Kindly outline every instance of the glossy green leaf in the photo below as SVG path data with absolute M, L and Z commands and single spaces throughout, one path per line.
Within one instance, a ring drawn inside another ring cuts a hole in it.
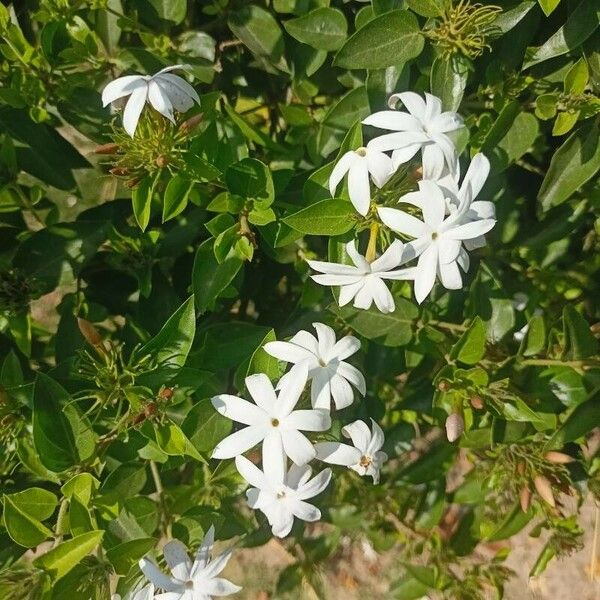
M 343 12 L 335 8 L 321 7 L 297 18 L 288 20 L 284 24 L 286 31 L 294 38 L 317 49 L 330 51 L 339 49 L 343 44 L 347 35 L 347 23 Z
M 343 234 L 353 228 L 356 211 L 353 205 L 349 201 L 333 198 L 318 202 L 284 218 L 283 222 L 294 229 L 304 234 L 333 236 Z

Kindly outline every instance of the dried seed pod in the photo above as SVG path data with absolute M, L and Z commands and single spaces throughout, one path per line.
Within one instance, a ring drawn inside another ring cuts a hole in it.
M 453 413 L 448 416 L 445 422 L 445 426 L 447 438 L 449 442 L 454 442 L 461 436 L 464 431 L 464 420 L 461 414 L 457 413 Z
M 114 167 L 108 171 L 115 176 L 125 176 L 129 174 L 129 169 L 128 169 L 124 167 Z
M 566 464 L 576 461 L 573 457 L 564 453 L 555 451 L 548 451 L 543 457 L 548 461 L 557 464 Z
M 449 384 L 446 380 L 443 380 L 439 382 L 438 386 L 438 390 L 442 392 L 446 392 L 450 389 L 450 385 Z
M 203 113 L 199 113 L 191 117 L 182 123 L 179 129 L 183 134 L 188 134 L 196 127 L 203 117 Z
M 97 154 L 107 155 L 111 155 L 117 153 L 119 149 L 118 145 L 114 143 L 108 143 L 100 145 L 93 151 Z
M 87 320 L 79 317 L 77 319 L 78 326 L 81 333 L 87 342 L 94 347 L 98 346 L 102 344 L 102 338 L 100 334 L 93 324 Z
M 475 394 L 474 395 L 470 397 L 470 403 L 472 407 L 478 410 L 479 410 L 483 409 L 484 405 L 483 399 L 482 399 L 479 395 Z
M 534 484 L 536 491 L 541 498 L 548 504 L 553 507 L 557 506 L 556 505 L 555 499 L 553 494 L 551 485 L 548 479 L 541 475 L 537 475 L 534 479 Z
M 166 400 L 167 400 L 171 399 L 174 394 L 174 389 L 169 387 L 164 387 L 159 393 L 159 398 Z
M 521 510 L 524 512 L 527 512 L 530 506 L 531 500 L 531 492 L 529 487 L 525 486 L 521 489 L 519 498 Z
M 164 155 L 160 154 L 155 160 L 155 164 L 160 168 L 162 168 L 166 167 L 169 162 L 168 158 Z
M 132 179 L 131 179 L 126 182 L 126 186 L 130 189 L 134 188 L 140 181 L 140 179 L 138 178 L 134 178 Z

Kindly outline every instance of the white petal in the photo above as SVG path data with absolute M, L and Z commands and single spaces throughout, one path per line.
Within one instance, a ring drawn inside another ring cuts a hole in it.
M 263 372 L 246 377 L 245 382 L 246 388 L 256 404 L 261 410 L 269 414 L 273 414 L 275 409 L 276 401 L 276 394 L 273 385 L 267 376 Z M 262 412 L 263 421 L 256 422 L 264 422 L 265 414 Z M 264 347 L 265 351 L 268 343 Z
M 187 71 L 193 68 L 192 67 L 192 66 L 188 64 L 183 64 L 179 65 L 173 65 L 165 67 L 153 75 L 153 77 L 176 70 L 180 70 Z
M 392 110 L 387 110 L 374 113 L 363 120 L 362 123 L 368 125 L 378 128 L 401 132 L 410 131 L 422 131 L 422 126 L 420 121 L 413 116 L 405 112 L 401 112 Z
M 168 592 L 150 596 L 147 599 L 143 597 L 143 600 L 150 600 L 154 599 L 155 600 L 184 600 L 186 597 L 185 592 L 181 592 Z M 142 600 L 134 596 L 133 600 Z M 189 600 L 189 595 L 187 597 Z
M 461 189 L 467 185 L 471 185 L 472 198 L 476 198 L 483 187 L 489 175 L 490 167 L 490 162 L 484 154 L 478 152 L 472 159 L 464 178 Z
M 441 114 L 442 107 L 441 100 L 437 97 L 429 93 L 425 92 L 426 105 L 424 122 L 428 125 L 437 117 Z
M 154 584 L 158 588 L 168 591 L 177 591 L 181 588 L 176 581 L 171 577 L 162 572 L 155 563 L 144 558 L 139 561 L 140 568 L 148 580 Z
M 405 280 L 411 281 L 415 279 L 417 272 L 417 267 L 413 267 L 409 268 L 406 268 L 393 271 L 390 271 L 380 274 L 380 278 L 387 280 Z
M 211 402 L 214 408 L 222 415 L 234 421 L 249 425 L 260 425 L 265 423 L 267 416 L 263 410 L 254 404 L 235 396 L 224 394 L 212 397 Z
M 337 442 L 323 442 L 315 444 L 316 457 L 323 462 L 344 466 L 349 466 L 358 462 L 359 462 L 362 455 L 361 451 L 354 447 Z
M 173 113 L 173 107 L 168 96 L 158 84 L 157 82 L 151 80 L 148 85 L 148 100 L 153 108 L 173 123 L 175 123 L 175 119 Z
M 215 596 L 219 597 L 231 595 L 241 590 L 242 588 L 223 578 L 211 578 L 203 583 L 203 588 L 202 593 L 206 593 L 210 596 Z
M 365 276 L 364 274 L 352 275 L 321 274 L 317 275 L 311 275 L 311 278 L 317 283 L 321 285 L 334 286 L 343 286 L 357 284 L 362 282 Z
M 422 237 L 411 241 L 404 245 L 402 258 L 402 262 L 405 263 L 414 259 L 420 256 L 427 248 L 431 246 L 433 242 L 430 236 L 428 234 L 426 237 Z
M 325 469 L 308 482 L 298 488 L 298 499 L 305 500 L 311 498 L 321 493 L 328 485 L 331 479 L 331 469 Z
M 374 456 L 379 449 L 383 446 L 384 442 L 384 434 L 380 426 L 371 418 L 372 437 L 367 449 L 368 455 Z
M 348 171 L 348 191 L 350 199 L 357 212 L 363 216 L 368 213 L 370 205 L 370 183 L 367 162 L 365 158 L 361 158 L 355 162 Z
M 343 377 L 357 389 L 361 395 L 365 396 L 366 390 L 366 384 L 364 376 L 357 368 L 350 364 L 345 362 L 340 362 L 337 368 L 337 374 Z
M 127 133 L 133 138 L 140 116 L 147 98 L 147 86 L 139 87 L 132 92 L 126 105 L 123 115 L 123 126 Z
M 329 190 L 332 197 L 335 197 L 335 193 L 338 186 L 341 181 L 355 161 L 359 159 L 358 155 L 353 151 L 348 151 L 339 159 L 335 165 L 329 178 Z
M 187 553 L 187 549 L 181 541 L 175 539 L 166 544 L 163 549 L 163 555 L 166 562 L 170 568 L 173 576 L 182 581 L 189 579 L 191 570 L 192 564 Z
M 441 283 L 447 289 L 453 290 L 462 288 L 462 279 L 457 262 L 452 262 L 447 264 L 438 264 L 438 272 Z
M 155 589 L 154 584 L 150 583 L 139 590 L 134 594 L 132 600 L 152 600 L 161 596 L 166 597 L 170 595 L 177 598 L 179 597 L 179 594 L 175 592 L 168 592 L 164 594 L 155 595 Z M 112 600 L 121 600 L 120 595 L 116 594 L 110 598 Z
M 314 355 L 318 355 L 318 342 L 315 336 L 308 332 L 309 331 L 300 330 L 291 338 L 290 338 L 289 342 L 297 345 L 309 351 Z
M 448 111 L 442 113 L 435 117 L 432 121 L 428 123 L 428 130 L 432 133 L 448 133 L 464 127 L 464 122 L 462 118 L 458 113 Z
M 326 358 L 327 361 L 334 359 L 341 361 L 355 354 L 361 348 L 361 342 L 355 337 L 351 335 L 346 335 L 336 342 Z
M 288 373 L 286 379 L 279 392 L 277 404 L 277 414 L 279 418 L 283 418 L 287 416 L 292 412 L 298 401 L 305 387 L 308 377 L 308 368 L 306 362 L 304 361 L 293 366 Z
M 337 374 L 332 377 L 330 382 L 331 388 L 331 392 L 336 408 L 340 410 L 352 404 L 354 400 L 354 396 L 353 391 L 349 383 L 344 378 Z
M 240 455 L 256 445 L 264 439 L 266 432 L 265 428 L 261 426 L 248 426 L 228 436 L 219 442 L 212 453 L 212 458 L 223 459 L 232 458 Z
M 415 279 L 414 291 L 417 302 L 421 304 L 431 291 L 435 282 L 437 270 L 438 256 L 438 248 L 436 244 L 433 244 L 424 251 L 419 258 L 417 269 L 417 275 Z
M 287 362 L 296 363 L 314 358 L 314 355 L 309 351 L 294 343 L 277 341 L 275 342 L 268 342 L 263 347 L 266 352 L 277 359 Z
M 458 167 L 458 158 L 455 146 L 448 136 L 441 134 L 432 134 L 431 138 L 442 151 L 446 162 L 449 168 L 451 173 L 458 173 L 457 169 Z
M 370 278 L 365 278 L 363 287 L 359 290 L 354 299 L 353 307 L 365 310 L 369 310 L 373 302 L 372 288 Z
M 363 454 L 367 451 L 371 438 L 371 432 L 368 426 L 363 421 L 357 420 L 342 428 L 342 434 L 346 437 L 351 439 L 355 447 Z
M 106 85 L 102 92 L 102 102 L 104 107 L 118 99 L 122 98 L 131 94 L 135 89 L 147 87 L 147 81 L 143 76 L 137 75 L 120 77 Z
M 411 160 L 415 156 L 422 146 L 422 141 L 414 144 L 408 145 L 403 148 L 395 149 L 392 153 L 392 162 L 394 170 L 398 168 L 398 166 L 407 162 Z
M 421 121 L 424 121 L 426 112 L 426 103 L 420 95 L 414 92 L 404 92 L 392 95 L 388 101 L 388 105 L 392 101 L 396 102 L 398 98 L 409 112 L 414 116 Z
M 312 505 L 306 502 L 302 501 L 296 501 L 290 505 L 290 509 L 295 516 L 300 519 L 307 522 L 313 522 L 318 521 L 321 517 L 321 513 L 319 509 Z
M 250 461 L 243 456 L 237 456 L 235 460 L 236 467 L 241 476 L 252 486 L 253 486 L 260 490 L 269 489 L 270 485 L 266 478 L 264 473 Z
M 335 331 L 330 327 L 322 323 L 314 322 L 313 325 L 317 332 L 319 356 L 321 359 L 325 359 L 329 355 L 336 342 L 336 338 Z
M 180 112 L 185 112 L 193 106 L 194 102 L 200 105 L 200 99 L 194 88 L 186 81 L 180 77 L 172 74 L 161 74 L 156 76 L 156 80 L 167 93 L 175 109 Z
M 489 201 L 475 201 L 472 202 L 466 215 L 466 217 L 473 220 L 484 219 L 495 219 L 496 215 L 495 204 Z
M 444 155 L 441 147 L 434 143 L 431 143 L 423 147 L 422 157 L 423 167 L 423 172 L 427 175 L 426 179 L 431 180 L 436 180 L 441 177 L 444 169 L 445 163 Z
M 309 481 L 312 473 L 312 468 L 308 465 L 297 465 L 292 463 L 288 472 L 286 480 L 286 485 L 295 490 L 304 485 Z
M 493 228 L 496 222 L 494 219 L 483 219 L 485 220 L 474 221 L 460 225 L 456 227 L 453 227 L 444 233 L 444 237 L 449 239 L 464 240 L 475 238 L 488 232 Z
M 370 272 L 371 268 L 368 262 L 357 250 L 355 241 L 351 241 L 346 244 L 345 248 L 346 252 L 356 267 L 359 272 L 366 273 Z
M 313 446 L 307 438 L 301 432 L 294 430 L 287 430 L 283 436 L 283 446 L 286 454 L 294 463 L 300 466 L 308 464 L 315 456 L 315 451 Z
M 397 209 L 386 207 L 380 207 L 378 211 L 379 216 L 385 225 L 397 232 L 405 234 L 415 238 L 426 236 L 429 234 L 429 230 L 423 222 L 417 218 L 403 211 Z
M 391 157 L 381 152 L 368 151 L 366 159 L 369 172 L 375 185 L 380 188 L 386 183 L 394 172 L 394 168 Z
M 315 432 L 328 430 L 331 426 L 331 418 L 328 410 L 322 409 L 302 409 L 294 411 L 283 421 L 282 426 L 284 430 L 293 429 L 291 430 L 311 431 Z M 288 434 L 284 432 L 283 434 L 284 438 Z
M 369 283 L 372 296 L 377 307 L 381 312 L 385 314 L 393 312 L 395 309 L 395 303 L 393 297 L 386 284 L 383 280 L 377 277 L 373 277 Z
M 278 428 L 273 428 L 266 436 L 263 442 L 262 451 L 262 465 L 264 473 L 266 479 L 274 484 L 284 481 L 286 471 L 287 463 L 285 456 L 284 447 L 282 436 L 283 432 Z
M 464 272 L 468 272 L 470 265 L 470 258 L 468 252 L 462 247 L 457 258 L 457 262 Z
M 448 264 L 456 260 L 461 250 L 461 241 L 448 239 L 444 237 L 438 240 L 438 250 L 439 262 L 442 264 Z
M 360 280 L 352 284 L 344 285 L 340 288 L 339 293 L 338 303 L 340 307 L 347 305 L 356 295 L 360 291 L 364 285 L 364 278 L 361 278 Z
M 339 275 L 350 276 L 356 276 L 361 274 L 361 273 L 356 266 L 348 265 L 340 263 L 336 263 L 321 261 L 307 260 L 307 262 L 311 268 L 322 273 Z
M 369 141 L 367 145 L 368 150 L 374 150 L 384 152 L 391 150 L 397 150 L 412 146 L 429 142 L 429 138 L 425 133 L 412 131 L 399 132 L 381 135 Z M 397 163 L 394 157 L 392 157 L 395 165 Z
M 290 532 L 292 528 L 294 520 L 293 514 L 283 505 L 280 503 L 276 503 L 270 511 L 265 513 L 272 527 L 272 534 L 281 538 L 287 536 Z
M 399 240 L 394 240 L 394 241 L 381 256 L 371 263 L 371 271 L 374 273 L 379 273 L 387 271 L 396 267 L 401 263 L 404 244 Z
M 195 575 L 199 571 L 205 568 L 209 561 L 212 551 L 214 543 L 214 538 L 215 530 L 212 524 L 206 532 L 198 550 L 192 568 L 192 575 Z
M 423 180 L 419 182 L 420 191 L 428 198 L 423 204 L 422 209 L 424 221 L 432 230 L 437 231 L 444 219 L 446 207 L 444 196 L 442 191 L 438 185 L 432 181 Z
M 314 409 L 320 409 L 329 410 L 331 401 L 330 382 L 330 377 L 326 368 L 318 371 L 315 377 L 313 378 L 311 386 L 311 404 Z
M 221 573 L 227 564 L 232 555 L 233 551 L 231 549 L 218 556 L 207 564 L 203 571 L 202 575 L 205 577 L 213 577 Z

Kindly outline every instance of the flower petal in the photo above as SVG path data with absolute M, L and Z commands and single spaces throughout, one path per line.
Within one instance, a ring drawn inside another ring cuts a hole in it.
M 299 346 L 307 350 L 311 353 L 316 356 L 318 353 L 318 343 L 317 339 L 314 335 L 309 332 L 304 330 L 300 330 L 291 338 L 290 338 L 289 342 Z
M 395 171 L 400 165 L 405 163 L 411 160 L 417 153 L 421 149 L 423 144 L 421 141 L 417 143 L 411 144 L 401 148 L 393 150 L 391 158 L 392 158 L 392 164 Z
M 338 374 L 336 374 L 330 379 L 331 393 L 337 410 L 340 410 L 352 404 L 354 400 L 354 394 L 351 386 L 345 379 Z
M 268 511 L 264 511 L 271 526 L 273 535 L 282 538 L 288 535 L 292 528 L 294 520 L 293 514 L 281 502 L 276 502 Z
M 438 240 L 438 248 L 439 262 L 443 264 L 448 264 L 456 260 L 461 250 L 461 243 L 459 240 L 447 239 L 444 237 Z
M 348 172 L 348 191 L 351 202 L 358 213 L 364 216 L 368 213 L 370 206 L 370 185 L 367 161 L 365 158 L 360 158 L 353 163 Z
M 205 568 L 203 572 L 203 576 L 208 577 L 213 577 L 221 573 L 227 564 L 232 555 L 233 550 L 231 549 L 224 552 L 208 563 Z
M 298 499 L 305 500 L 311 498 L 321 493 L 328 485 L 331 479 L 332 470 L 327 468 L 322 471 L 311 480 L 298 487 Z
M 221 415 L 234 421 L 249 425 L 263 425 L 266 421 L 267 415 L 263 409 L 254 404 L 235 396 L 224 394 L 214 396 L 211 400 L 212 405 Z
M 267 376 L 263 373 L 257 373 L 249 376 L 245 378 L 245 384 L 249 394 L 261 411 L 263 421 L 256 422 L 263 422 L 266 416 L 265 413 L 274 414 L 277 399 L 273 385 Z M 263 348 L 266 350 L 267 343 Z
M 483 219 L 485 220 L 474 221 L 460 225 L 456 227 L 453 227 L 444 233 L 444 237 L 449 239 L 464 240 L 475 238 L 488 232 L 494 227 L 496 220 L 492 219 Z
M 366 310 L 370 309 L 373 303 L 372 287 L 370 283 L 370 278 L 365 278 L 364 283 L 362 287 L 357 293 L 354 298 L 353 306 L 356 308 Z
M 457 261 L 446 264 L 438 264 L 438 275 L 443 286 L 447 289 L 454 290 L 462 288 L 462 279 Z
M 104 107 L 118 99 L 122 98 L 131 94 L 135 89 L 147 87 L 147 80 L 142 75 L 131 75 L 117 78 L 106 85 L 102 92 L 102 102 Z
M 344 466 L 349 466 L 360 461 L 362 455 L 361 451 L 354 447 L 349 445 L 337 442 L 323 442 L 315 444 L 316 458 L 326 463 Z
M 236 467 L 241 476 L 252 486 L 260 490 L 267 490 L 271 487 L 264 473 L 259 468 L 246 458 L 243 456 L 236 456 L 235 463 Z
M 364 396 L 366 393 L 366 383 L 363 374 L 354 366 L 346 362 L 340 362 L 337 368 L 337 374 L 344 378 L 358 390 L 360 394 Z
M 335 197 L 336 190 L 339 184 L 356 160 L 360 159 L 359 158 L 355 151 L 348 151 L 339 159 L 335 165 L 329 178 L 329 190 L 332 197 Z
M 312 380 L 311 387 L 311 404 L 314 409 L 319 409 L 330 410 L 331 401 L 330 380 L 330 375 L 326 369 L 320 369 Z
M 196 574 L 200 570 L 205 568 L 209 562 L 213 547 L 215 530 L 212 524 L 206 532 L 198 550 L 192 568 L 192 576 Z
M 350 275 L 324 274 L 320 274 L 316 275 L 311 275 L 311 278 L 317 283 L 321 285 L 332 286 L 344 286 L 362 283 L 365 276 L 364 274 Z
M 148 100 L 152 107 L 161 114 L 173 123 L 175 124 L 175 119 L 173 113 L 173 106 L 166 92 L 160 87 L 156 81 L 151 80 L 148 85 Z
M 302 501 L 296 501 L 291 504 L 290 508 L 293 514 L 298 518 L 302 520 L 307 522 L 311 522 L 318 521 L 321 517 L 321 511 L 314 506 L 306 502 Z
M 143 87 L 138 87 L 132 92 L 126 105 L 123 115 L 123 126 L 127 133 L 133 138 L 140 116 L 147 98 L 148 87 L 144 85 Z
M 371 271 L 374 273 L 379 273 L 387 271 L 396 267 L 401 263 L 404 244 L 399 240 L 394 240 L 394 241 L 381 256 L 371 263 Z
M 300 466 L 308 464 L 315 456 L 315 451 L 313 446 L 307 438 L 303 434 L 296 430 L 288 430 L 282 437 L 284 450 L 288 457 L 296 464 Z
M 173 577 L 182 581 L 189 579 L 192 566 L 190 559 L 187 553 L 187 548 L 181 541 L 174 539 L 166 544 L 163 549 L 163 556 L 168 566 L 170 567 Z
M 437 244 L 433 244 L 426 249 L 421 255 L 418 262 L 414 288 L 415 298 L 420 305 L 431 291 L 435 282 L 437 270 L 438 256 L 438 249 Z
M 444 169 L 445 163 L 444 155 L 441 147 L 434 143 L 431 143 L 423 147 L 422 159 L 423 167 L 423 172 L 427 175 L 426 179 L 435 181 L 441 177 Z
M 268 354 L 280 360 L 291 363 L 297 363 L 305 360 L 309 360 L 315 358 L 313 353 L 302 347 L 296 344 L 288 342 L 275 341 L 266 343 L 263 348 Z
M 371 438 L 371 432 L 366 424 L 363 421 L 357 420 L 342 428 L 342 434 L 346 437 L 351 439 L 354 446 L 363 454 L 367 451 Z
M 288 373 L 286 379 L 279 392 L 277 406 L 277 415 L 281 418 L 287 417 L 292 412 L 298 401 L 305 387 L 308 377 L 308 368 L 305 360 L 293 366 Z
M 167 575 L 161 571 L 155 563 L 142 557 L 139 562 L 140 568 L 148 580 L 158 588 L 168 591 L 181 591 L 181 586 L 172 577 Z
M 368 455 L 374 456 L 376 452 L 380 450 L 384 443 L 384 434 L 380 426 L 371 418 L 372 434 L 371 440 L 367 448 Z
M 283 442 L 282 432 L 280 428 L 272 428 L 270 432 L 265 436 L 262 447 L 262 467 L 266 479 L 274 485 L 284 482 L 287 464 L 286 455 Z
M 392 159 L 387 155 L 381 152 L 373 151 L 368 151 L 366 159 L 367 159 L 368 170 L 375 185 L 380 188 L 386 183 L 394 172 L 394 169 Z
M 424 222 L 417 218 L 403 211 L 397 209 L 386 207 L 380 207 L 378 211 L 379 216 L 385 225 L 397 232 L 405 234 L 415 238 L 423 237 L 428 235 L 429 231 Z
M 440 98 L 429 93 L 425 92 L 425 98 L 426 104 L 424 120 L 428 127 L 433 120 L 440 115 L 442 110 L 442 106 Z
M 424 222 L 433 230 L 437 231 L 444 219 L 446 209 L 446 205 L 443 192 L 437 184 L 432 181 L 424 180 L 419 182 L 419 189 L 427 197 L 427 201 L 423 203 L 422 209 Z
M 347 254 L 350 258 L 359 272 L 364 274 L 370 272 L 371 269 L 369 264 L 364 257 L 364 256 L 359 253 L 356 247 L 356 241 L 352 241 L 345 244 L 345 249 Z
M 457 112 L 445 111 L 433 118 L 433 120 L 428 123 L 428 130 L 432 133 L 448 133 L 464 127 L 464 122 L 461 116 Z
M 461 186 L 461 191 L 470 185 L 471 189 L 471 197 L 474 198 L 479 194 L 485 183 L 489 175 L 490 169 L 490 162 L 484 154 L 478 153 L 472 158 L 462 183 Z
M 382 129 L 401 132 L 412 131 L 422 131 L 422 125 L 420 121 L 411 114 L 404 112 L 392 110 L 386 110 L 373 113 L 362 121 L 363 124 Z
M 282 423 L 282 427 L 287 431 L 287 429 L 305 431 L 311 431 L 315 432 L 328 430 L 331 426 L 331 418 L 328 410 L 324 409 L 302 409 L 293 411 Z M 288 433 L 283 433 L 284 438 Z
M 362 278 L 356 282 L 351 284 L 347 284 L 340 287 L 339 293 L 338 304 L 341 307 L 347 305 L 356 295 L 360 291 L 364 285 L 364 278 Z
M 406 148 L 410 146 L 420 145 L 428 142 L 429 138 L 425 133 L 417 131 L 408 131 L 404 132 L 398 132 L 382 135 L 370 140 L 366 148 L 371 151 L 375 151 L 386 152 L 390 150 L 398 150 Z M 396 157 L 392 157 L 395 166 L 397 163 Z
M 242 588 L 223 578 L 212 578 L 203 582 L 203 588 L 202 593 L 206 593 L 210 596 L 215 596 L 219 597 L 231 595 L 241 590 Z
M 249 426 L 233 433 L 226 437 L 217 444 L 212 454 L 212 458 L 223 459 L 232 458 L 240 455 L 256 445 L 263 440 L 266 434 L 265 428 L 261 426 Z
M 185 112 L 193 106 L 194 102 L 200 105 L 200 99 L 195 89 L 186 81 L 181 77 L 171 74 L 159 74 L 154 78 L 166 92 L 175 109 L 180 112 Z
M 361 342 L 355 337 L 351 335 L 346 335 L 338 340 L 328 354 L 325 360 L 329 361 L 335 358 L 339 361 L 341 361 L 355 354 L 361 347 Z
M 388 105 L 393 102 L 394 106 L 399 99 L 409 112 L 410 113 L 422 122 L 425 118 L 426 108 L 426 103 L 420 95 L 414 92 L 410 91 L 393 94 L 388 100 Z
M 349 276 L 356 276 L 361 275 L 361 273 L 356 266 L 330 262 L 321 261 L 307 260 L 307 262 L 312 269 L 327 274 L 331 274 Z
M 377 307 L 382 313 L 387 314 L 393 312 L 395 309 L 395 303 L 392 295 L 385 282 L 378 277 L 373 277 L 369 282 L 371 294 Z
M 321 359 L 326 359 L 336 343 L 336 335 L 334 330 L 327 325 L 318 322 L 314 322 L 313 325 L 317 332 L 319 355 Z

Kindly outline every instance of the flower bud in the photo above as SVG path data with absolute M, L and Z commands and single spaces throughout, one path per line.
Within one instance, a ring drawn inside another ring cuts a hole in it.
M 94 152 L 97 154 L 107 155 L 111 155 L 117 153 L 119 149 L 118 145 L 114 143 L 107 143 L 99 146 L 95 148 Z
M 446 380 L 443 380 L 439 382 L 438 386 L 438 390 L 442 392 L 446 392 L 450 389 L 450 385 L 449 384 Z
M 548 461 L 557 464 L 567 464 L 575 461 L 574 458 L 564 453 L 555 451 L 548 451 L 543 457 Z
M 102 338 L 100 334 L 93 324 L 87 320 L 82 318 L 77 317 L 77 321 L 80 332 L 88 343 L 93 346 L 98 346 L 102 344 Z
M 199 113 L 191 117 L 182 123 L 179 129 L 183 134 L 188 134 L 196 127 L 203 117 L 203 113 Z
M 140 181 L 140 179 L 138 178 L 135 178 L 128 180 L 125 185 L 130 189 L 134 188 Z
M 170 400 L 174 394 L 174 389 L 169 387 L 164 387 L 159 393 L 159 398 L 163 399 L 164 400 Z
M 108 171 L 113 175 L 118 176 L 125 176 L 129 174 L 129 169 L 128 169 L 124 167 L 114 167 Z
M 161 154 L 155 160 L 155 164 L 160 168 L 164 168 L 168 163 L 169 162 L 167 157 L 166 156 Z
M 484 405 L 483 399 L 480 396 L 476 394 L 472 396 L 471 395 L 470 402 L 471 406 L 476 409 L 480 410 L 483 409 Z
M 531 492 L 529 487 L 525 486 L 521 489 L 519 498 L 521 510 L 524 512 L 527 512 L 530 506 L 531 498 Z
M 462 416 L 458 413 L 453 413 L 448 416 L 445 422 L 445 426 L 447 438 L 449 442 L 454 442 L 461 436 L 464 431 L 464 420 Z
M 556 505 L 555 499 L 553 494 L 551 485 L 548 479 L 541 475 L 537 475 L 534 479 L 534 485 L 539 496 L 548 504 L 553 507 L 557 506 Z

